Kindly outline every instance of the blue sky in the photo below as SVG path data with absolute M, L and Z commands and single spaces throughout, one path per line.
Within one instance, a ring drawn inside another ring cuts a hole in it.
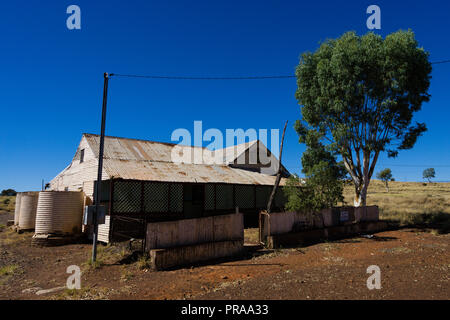
M 41 179 L 49 181 L 70 163 L 83 132 L 98 133 L 100 129 L 103 73 L 214 76 L 293 74 L 301 52 L 316 50 L 320 41 L 337 37 L 351 29 L 360 34 L 366 33 L 366 8 L 373 3 L 381 7 L 382 35 L 406 28 L 412 28 L 421 46 L 430 52 L 432 61 L 450 60 L 450 48 L 448 18 L 450 3 L 442 1 L 282 1 L 72 1 L 31 1 L 24 3 L 2 1 L 0 5 L 1 47 L 0 105 L 2 118 L 0 129 L 0 189 L 12 187 L 19 191 L 40 189 Z M 292 126 L 301 113 L 294 95 L 296 88 L 295 79 L 239 81 L 185 81 L 113 78 L 110 82 L 106 132 L 110 135 L 170 142 L 171 132 L 178 128 L 193 129 L 194 120 L 202 120 L 204 129 L 217 128 L 224 131 L 228 128 L 282 128 L 286 119 L 290 121 L 286 136 L 283 162 L 291 172 L 301 172 L 300 159 L 303 149 Z M 450 180 L 449 103 L 450 64 L 434 65 L 430 91 L 432 99 L 415 118 L 427 123 L 429 130 L 418 142 L 413 150 L 401 152 L 397 159 L 380 158 L 377 170 L 390 166 L 396 179 L 406 181 L 421 181 L 423 168 L 435 166 L 438 180 Z M 67 30 L 66 25 L 66 7 L 76 3 L 81 9 L 81 30 Z

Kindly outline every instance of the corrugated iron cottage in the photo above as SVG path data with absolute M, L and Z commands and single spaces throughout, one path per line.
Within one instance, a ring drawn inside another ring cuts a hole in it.
M 99 226 L 99 241 L 109 242 L 112 237 L 139 237 L 140 227 L 148 222 L 201 217 L 234 212 L 236 206 L 245 216 L 245 226 L 257 225 L 257 215 L 260 209 L 265 208 L 275 180 L 276 169 L 260 159 L 262 153 L 273 163 L 278 163 L 277 159 L 273 156 L 263 143 L 257 140 L 215 151 L 200 147 L 182 146 L 173 144 L 106 136 L 105 142 L 102 183 L 100 201 L 106 207 L 107 215 L 106 223 Z M 82 138 L 72 162 L 50 182 L 50 189 L 60 191 L 84 191 L 87 203 L 92 201 L 97 177 L 98 155 L 100 136 L 92 134 L 83 134 Z M 173 162 L 173 152 L 192 155 L 183 163 Z M 276 196 L 274 205 L 279 208 L 284 207 L 285 198 L 280 190 Z M 283 177 L 289 176 L 289 172 L 282 166 Z M 221 156 L 217 162 L 217 154 Z M 286 183 L 283 178 L 281 184 Z

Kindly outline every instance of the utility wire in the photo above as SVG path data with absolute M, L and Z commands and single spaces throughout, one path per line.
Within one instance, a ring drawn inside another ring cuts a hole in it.
M 274 79 L 278 79 L 295 78 L 295 75 L 282 75 L 260 76 L 250 76 L 228 77 L 204 77 L 182 76 L 172 76 L 150 75 L 143 75 L 123 74 L 111 73 L 110 76 L 121 77 L 137 78 L 158 79 L 163 79 L 186 80 L 251 80 Z
M 387 167 L 405 167 L 416 168 L 427 167 L 442 168 L 446 168 L 450 167 L 450 165 L 434 165 L 430 164 L 424 165 L 414 165 L 396 164 L 383 164 L 379 163 L 378 166 Z M 301 168 L 303 167 L 297 166 L 290 166 L 292 168 Z M 290 165 L 286 165 L 288 166 Z
M 256 80 L 279 79 L 289 79 L 296 78 L 296 75 L 279 75 L 257 76 L 245 76 L 225 77 L 221 77 L 207 76 L 203 77 L 189 76 L 173 76 L 151 75 L 127 74 L 112 73 L 108 76 L 113 77 L 139 78 L 152 79 L 160 79 L 183 80 Z M 441 61 L 431 62 L 431 64 L 441 64 L 450 63 L 450 60 L 445 60 Z
M 443 61 L 431 62 L 431 64 L 439 64 L 450 63 L 450 60 L 445 60 Z

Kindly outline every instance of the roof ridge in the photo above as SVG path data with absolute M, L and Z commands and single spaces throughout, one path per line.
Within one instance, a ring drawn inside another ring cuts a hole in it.
M 109 138 L 125 140 L 129 140 L 147 142 L 159 144 L 162 144 L 172 146 L 181 146 L 186 147 L 197 148 L 208 149 L 205 147 L 194 146 L 188 145 L 182 145 L 174 143 L 164 142 L 155 141 L 151 140 L 140 139 L 123 137 L 113 136 L 105 136 L 105 138 Z M 94 136 L 99 137 L 101 136 L 97 134 L 87 133 L 82 133 L 82 136 Z
M 183 164 L 202 165 L 221 166 L 224 167 L 230 167 L 230 166 L 224 163 L 219 164 L 215 163 L 210 164 L 206 163 L 183 162 L 166 161 L 162 160 L 144 159 L 134 159 L 131 161 L 136 162 L 156 162 L 160 163 L 179 164 Z M 110 157 L 103 156 L 105 157 L 102 159 L 106 159 L 115 160 L 128 162 L 131 160 L 127 159 L 123 159 Z
M 224 150 L 230 148 L 237 147 L 239 146 L 248 144 L 249 146 L 254 144 L 255 143 L 261 141 L 258 139 L 254 139 L 256 140 L 252 140 L 247 142 L 241 143 L 234 145 L 229 146 L 224 148 L 218 149 L 216 150 Z

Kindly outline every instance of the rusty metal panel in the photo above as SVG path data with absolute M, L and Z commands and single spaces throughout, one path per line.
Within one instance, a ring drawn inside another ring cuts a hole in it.
M 111 177 L 129 180 L 172 182 L 197 183 L 221 183 L 238 184 L 261 185 L 273 185 L 275 181 L 275 177 L 241 169 L 231 168 L 227 166 L 212 165 L 178 164 L 167 162 L 135 161 L 112 159 L 104 159 L 104 169 Z M 280 185 L 285 185 L 285 179 L 281 179 Z

